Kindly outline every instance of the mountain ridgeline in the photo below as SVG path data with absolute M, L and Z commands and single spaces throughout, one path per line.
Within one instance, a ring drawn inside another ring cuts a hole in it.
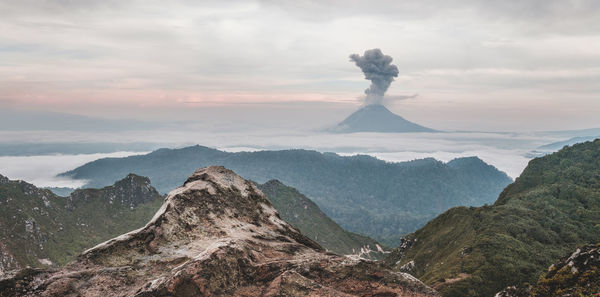
M 369 237 L 350 232 L 345 230 L 323 213 L 317 205 L 305 196 L 293 188 L 285 185 L 277 180 L 272 180 L 264 184 L 257 184 L 258 188 L 267 196 L 272 204 L 278 211 L 282 219 L 299 229 L 303 234 L 319 243 L 323 247 L 328 250 L 340 254 L 346 255 L 350 254 L 359 255 L 364 258 L 381 259 L 384 255 L 382 249 L 377 242 Z
M 103 241 L 126 232 L 142 227 L 158 209 L 163 199 L 151 185 L 149 179 L 131 174 L 109 187 L 98 189 L 86 189 L 76 190 L 67 197 L 60 197 L 45 189 L 40 189 L 23 181 L 12 181 L 0 175 L 0 276 L 8 271 L 25 267 L 60 266 L 72 260 L 75 255 Z M 368 237 L 352 233 L 343 229 L 324 214 L 313 202 L 293 188 L 287 186 L 278 181 L 274 180 L 257 186 L 265 192 L 283 218 L 297 228 L 308 237 L 316 241 L 329 251 L 342 255 L 352 254 L 371 259 L 381 259 L 384 254 L 376 241 Z
M 34 267 L 62 265 L 73 259 L 74 256 L 100 242 L 142 226 L 151 218 L 163 201 L 163 197 L 150 185 L 150 180 L 132 174 L 110 186 L 100 189 L 87 189 L 77 190 L 67 197 L 56 196 L 49 190 L 41 189 L 23 181 L 12 181 L 0 175 L 0 276 L 6 271 L 30 266 Z
M 506 174 L 474 157 L 456 159 L 448 163 L 427 159 L 396 163 L 387 162 L 365 155 L 343 157 L 336 154 L 302 150 L 264 151 L 231 153 L 200 146 L 193 146 L 179 149 L 161 149 L 146 155 L 100 159 L 77 168 L 61 175 L 88 181 L 87 187 L 103 186 L 130 172 L 149 177 L 154 185 L 162 194 L 179 185 L 182 180 L 197 168 L 212 165 L 222 165 L 235 171 L 245 178 L 261 183 L 276 179 L 308 196 L 331 218 L 347 230 L 373 237 L 391 246 L 395 246 L 401 236 L 415 230 L 437 215 L 451 207 L 462 205 L 477 206 L 493 202 L 502 189 L 512 181 Z
M 95 297 L 130 296 L 140 297 L 159 296 L 193 297 L 198 296 L 244 296 L 248 297 L 279 296 L 401 296 L 412 297 L 439 296 L 436 292 L 408 274 L 395 273 L 378 262 L 328 253 L 318 244 L 281 219 L 268 199 L 253 183 L 222 167 L 213 167 L 198 169 L 181 186 L 170 193 L 158 211 L 144 227 L 112 239 L 86 251 L 62 269 L 25 269 L 0 279 L 0 297 L 37 296 L 72 296 Z
M 575 246 L 600 243 L 600 139 L 565 148 L 555 153 L 531 161 L 520 177 L 505 189 L 493 205 L 481 207 L 459 207 L 451 209 L 439 216 L 417 231 L 407 236 L 400 247 L 387 257 L 386 261 L 398 270 L 409 272 L 440 291 L 445 296 L 491 296 L 508 286 L 534 284 L 552 263 L 575 250 Z M 543 288 L 552 288 L 554 281 L 572 279 L 573 275 L 552 275 L 540 280 Z M 552 296 L 541 294 L 536 296 Z

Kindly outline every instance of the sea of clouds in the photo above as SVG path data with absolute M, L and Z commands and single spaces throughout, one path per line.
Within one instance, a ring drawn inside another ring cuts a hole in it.
M 455 158 L 475 156 L 505 172 L 512 178 L 516 178 L 526 166 L 529 160 L 537 154 L 539 146 L 560 140 L 564 140 L 565 136 L 545 133 L 450 132 L 438 133 L 364 133 L 336 134 L 317 132 L 266 131 L 218 133 L 200 130 L 192 131 L 174 131 L 139 131 L 111 133 L 60 132 L 63 141 L 78 142 L 96 142 L 100 141 L 121 142 L 151 142 L 159 139 L 169 147 L 180 147 L 197 144 L 232 152 L 246 151 L 293 149 L 306 149 L 324 152 L 334 152 L 344 156 L 360 154 L 370 155 L 389 162 L 398 162 L 431 157 L 446 162 Z M 71 155 L 66 154 L 34 156 L 8 156 L 0 157 L 0 173 L 12 179 L 22 179 L 41 187 L 80 187 L 86 181 L 57 177 L 56 175 L 97 159 L 109 157 L 123 157 L 147 152 L 135 152 L 95 153 Z M 57 135 L 47 131 L 22 131 L 18 134 L 0 132 L 5 141 L 17 141 L 21 139 L 36 139 L 41 142 L 57 139 Z

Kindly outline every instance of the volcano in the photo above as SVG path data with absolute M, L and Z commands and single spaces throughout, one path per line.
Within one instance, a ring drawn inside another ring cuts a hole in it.
M 439 132 L 437 131 L 420 125 L 407 120 L 400 116 L 393 113 L 384 106 L 380 104 L 371 104 L 361 108 L 349 116 L 347 118 L 332 129 L 333 132 L 342 133 L 367 132 L 399 133 L 418 132 Z

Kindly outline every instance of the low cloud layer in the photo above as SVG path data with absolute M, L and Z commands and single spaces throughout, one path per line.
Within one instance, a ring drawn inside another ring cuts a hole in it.
M 16 142 L 26 137 L 40 141 L 54 141 L 60 136 L 62 141 L 85 142 L 148 142 L 160 139 L 174 147 L 188 146 L 198 144 L 230 151 L 272 150 L 291 149 L 310 149 L 325 152 L 334 152 L 346 155 L 367 154 L 389 161 L 403 161 L 431 157 L 444 161 L 459 157 L 476 156 L 512 176 L 517 177 L 533 156 L 531 152 L 542 145 L 569 138 L 576 132 L 559 134 L 553 133 L 474 133 L 457 132 L 437 133 L 404 133 L 392 134 L 370 133 L 333 134 L 305 132 L 301 133 L 258 131 L 250 132 L 244 131 L 214 132 L 203 128 L 190 131 L 175 130 L 171 131 L 145 131 L 97 134 L 53 132 L 38 132 L 24 133 L 20 131 L 18 137 L 12 138 L 10 134 L 0 132 L 1 139 Z M 97 158 L 108 156 L 104 154 L 96 155 L 13 157 L 0 157 L 0 174 L 15 178 L 28 179 L 42 185 L 67 185 L 69 180 L 58 181 L 52 176 Z
M 61 177 L 57 177 L 56 175 L 87 163 L 101 158 L 116 157 L 124 157 L 139 154 L 131 152 L 118 152 L 107 154 L 89 154 L 67 155 L 22 156 L 16 157 L 4 156 L 0 157 L 0 173 L 12 180 L 24 180 L 39 187 L 79 187 L 86 183 L 84 180 L 73 180 L 69 178 Z

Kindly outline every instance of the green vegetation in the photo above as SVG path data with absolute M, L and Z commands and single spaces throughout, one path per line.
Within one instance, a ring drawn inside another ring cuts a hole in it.
M 276 180 L 272 180 L 264 184 L 258 186 L 269 199 L 273 205 L 278 211 L 282 219 L 286 221 L 299 229 L 303 234 L 317 242 L 326 249 L 339 254 L 358 254 L 364 246 L 376 251 L 364 256 L 376 259 L 384 255 L 377 252 L 377 242 L 371 238 L 347 231 L 343 229 L 320 210 L 316 204 L 295 189 L 287 186 Z
M 437 289 L 445 296 L 492 296 L 507 286 L 535 283 L 548 266 L 578 245 L 599 242 L 600 238 L 600 139 L 566 148 L 554 154 L 532 160 L 521 176 L 504 190 L 494 205 L 475 208 L 458 207 L 449 210 L 406 238 L 405 247 L 398 249 L 385 260 L 398 269 L 413 260 L 415 265 L 411 272 L 418 278 Z
M 64 265 L 86 249 L 104 241 L 145 225 L 162 204 L 163 198 L 151 187 L 149 179 L 131 174 L 112 186 L 99 189 L 91 189 L 75 190 L 69 197 L 59 197 L 47 189 L 41 189 L 22 181 L 12 181 L 0 176 L 0 265 L 0 272 L 26 266 L 39 267 L 46 259 L 57 265 Z M 370 238 L 346 231 L 330 219 L 309 199 L 293 188 L 286 186 L 275 179 L 259 186 L 269 198 L 284 220 L 299 228 L 301 232 L 331 251 L 340 254 L 355 254 L 360 252 L 362 248 L 367 246 L 373 250 L 377 250 L 377 242 Z M 362 255 L 374 259 L 382 258 L 383 254 L 376 252 Z
M 505 186 L 511 182 L 510 177 L 475 157 L 457 159 L 448 163 L 427 159 L 396 163 L 390 163 L 367 156 L 342 157 L 336 154 L 302 150 L 267 151 L 228 153 L 201 146 L 193 146 L 180 149 L 161 149 L 146 155 L 123 158 L 107 158 L 92 162 L 64 174 L 73 178 L 90 180 L 87 186 L 96 187 L 108 185 L 121 176 L 130 172 L 149 177 L 156 188 L 162 193 L 166 193 L 180 185 L 195 169 L 211 165 L 221 165 L 231 169 L 247 179 L 262 183 L 275 179 L 295 188 L 309 197 L 331 218 L 347 230 L 368 235 L 391 246 L 396 245 L 400 236 L 413 231 L 449 208 L 462 205 L 477 206 L 493 202 Z
M 582 296 L 598 296 L 600 292 L 600 244 L 586 246 L 576 251 L 575 254 L 562 260 L 557 264 L 552 266 L 546 274 L 540 278 L 537 284 L 531 291 L 531 296 L 536 297 Z
M 151 185 L 147 178 L 129 175 L 112 186 L 99 189 L 91 189 L 77 190 L 68 197 L 60 197 L 45 189 L 40 189 L 23 181 L 9 181 L 5 179 L 0 185 L 0 253 L 0 259 L 6 262 L 0 261 L 0 271 L 27 266 L 38 267 L 48 260 L 57 265 L 63 265 L 88 248 L 119 235 L 143 226 L 148 222 L 163 202 L 163 198 Z

